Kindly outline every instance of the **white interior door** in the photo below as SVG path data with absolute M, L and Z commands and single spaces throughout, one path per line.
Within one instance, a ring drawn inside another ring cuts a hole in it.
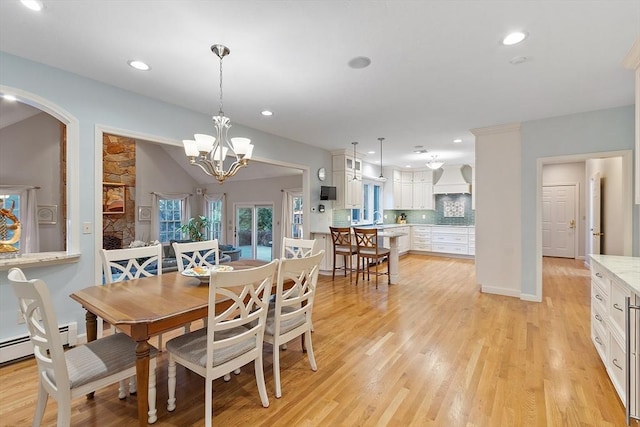
M 571 185 L 560 185 L 556 186 L 543 186 L 542 228 L 543 232 L 543 256 L 561 257 L 568 258 L 575 258 L 575 246 L 576 228 L 575 205 L 576 195 L 575 186 Z
M 589 217 L 590 242 L 589 247 L 589 254 L 601 254 L 601 238 L 603 234 L 601 228 L 601 177 L 599 171 L 590 178 Z

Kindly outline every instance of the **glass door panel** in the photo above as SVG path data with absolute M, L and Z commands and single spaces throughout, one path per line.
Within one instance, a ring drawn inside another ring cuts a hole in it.
M 253 206 L 236 206 L 236 222 L 235 233 L 236 247 L 241 248 L 241 258 L 250 259 L 254 258 L 253 219 Z
M 241 249 L 241 258 L 248 259 L 257 259 L 265 261 L 272 261 L 273 232 L 273 205 L 236 205 L 236 221 L 235 234 L 236 246 Z

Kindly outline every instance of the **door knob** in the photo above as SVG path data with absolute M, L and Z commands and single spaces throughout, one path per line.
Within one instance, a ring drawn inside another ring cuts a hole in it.
M 594 232 L 593 234 L 592 232 L 593 236 L 603 236 L 604 234 L 603 232 L 599 232 L 599 233 Z
M 575 220 L 573 219 L 571 220 L 570 220 L 569 224 L 569 228 L 574 229 L 576 226 Z

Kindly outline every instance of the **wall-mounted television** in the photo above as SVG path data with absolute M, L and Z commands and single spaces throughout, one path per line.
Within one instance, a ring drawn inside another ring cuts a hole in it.
M 336 200 L 336 187 L 334 186 L 321 186 L 320 196 L 320 200 Z

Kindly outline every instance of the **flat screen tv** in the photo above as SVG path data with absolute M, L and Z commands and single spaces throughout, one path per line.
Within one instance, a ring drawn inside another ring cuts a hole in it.
M 336 200 L 336 187 L 334 186 L 321 186 L 320 196 L 320 200 Z

